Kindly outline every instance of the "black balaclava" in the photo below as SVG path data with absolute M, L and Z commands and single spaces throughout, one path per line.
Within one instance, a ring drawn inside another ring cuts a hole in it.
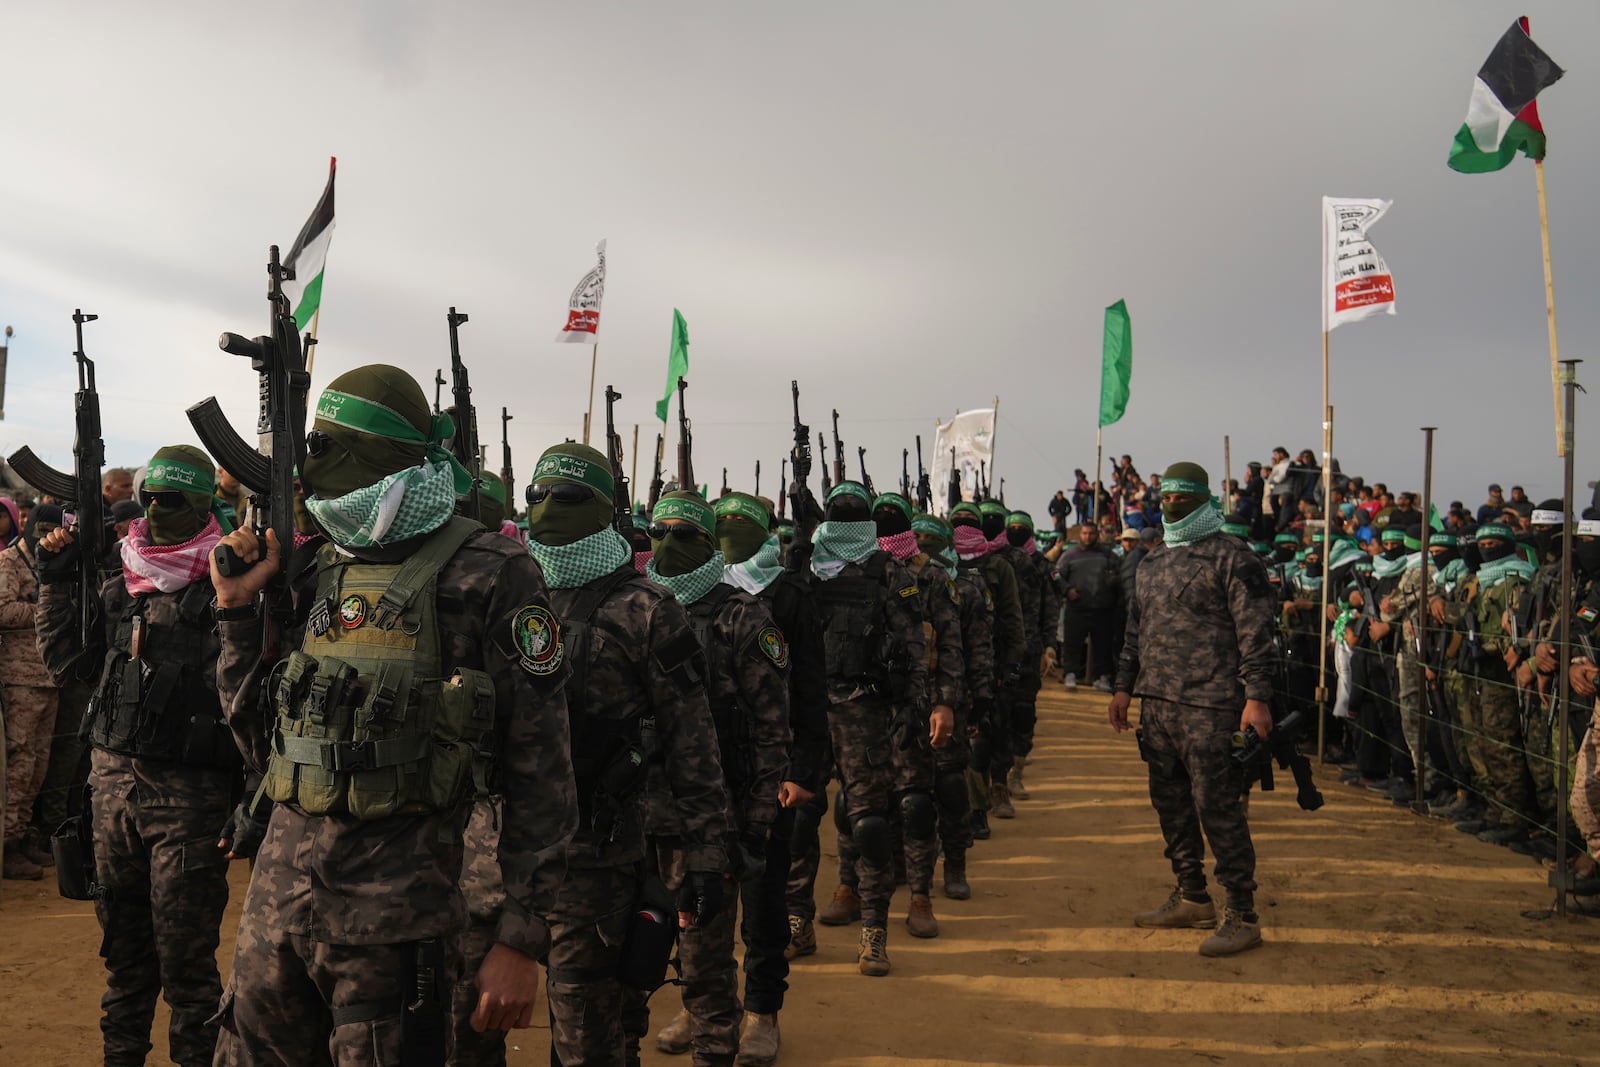
M 1515 542 L 1497 539 L 1492 539 L 1493 548 L 1489 543 L 1479 542 L 1478 546 L 1480 556 L 1484 562 L 1494 562 L 1505 558 L 1513 554 L 1516 549 Z

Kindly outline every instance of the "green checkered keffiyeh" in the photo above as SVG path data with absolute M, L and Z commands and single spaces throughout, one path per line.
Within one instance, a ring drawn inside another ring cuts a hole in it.
M 1224 525 L 1222 512 L 1216 499 L 1211 499 L 1209 503 L 1201 506 L 1185 518 L 1162 524 L 1163 540 L 1168 548 L 1184 547 L 1204 540 L 1221 532 Z M 1163 490 L 1168 484 L 1164 478 Z
M 420 466 L 394 473 L 371 485 L 329 500 L 312 496 L 305 499 L 306 506 L 319 526 L 337 546 L 347 548 L 383 547 L 432 532 L 445 524 L 453 513 L 456 497 L 453 467 L 445 463 L 425 462 Z
M 645 574 L 648 579 L 669 589 L 680 603 L 686 606 L 693 604 L 702 598 L 723 581 L 726 563 L 724 555 L 719 551 L 713 554 L 710 560 L 694 570 L 684 574 L 668 577 L 660 574 L 653 559 L 647 562 Z
M 781 542 L 778 534 L 772 534 L 751 557 L 739 563 L 726 565 L 723 579 L 726 583 L 753 595 L 757 595 L 764 590 L 783 573 L 784 567 L 781 554 Z
M 578 588 L 602 577 L 633 560 L 633 551 L 627 540 L 612 527 L 606 527 L 598 532 L 565 546 L 547 546 L 530 536 L 527 543 L 528 552 L 540 564 L 548 587 L 558 589 Z

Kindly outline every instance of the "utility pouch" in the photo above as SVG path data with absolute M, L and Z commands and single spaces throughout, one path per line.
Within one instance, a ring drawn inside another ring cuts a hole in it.
M 618 958 L 617 979 L 623 985 L 649 994 L 667 982 L 666 977 L 678 935 L 677 908 L 672 896 L 658 876 L 651 874 L 643 879 L 638 899 L 631 910 L 623 944 Z
M 97 883 L 92 843 L 92 836 L 88 815 L 80 814 L 64 820 L 52 835 L 51 844 L 59 893 L 64 898 L 74 900 L 93 900 L 104 894 Z
M 399 1067 L 443 1067 L 446 1059 L 448 1021 L 443 946 L 438 940 L 426 939 L 410 945 L 402 989 L 402 1046 Z
M 1142 728 L 1137 728 L 1135 734 L 1141 759 L 1149 765 L 1152 773 L 1161 778 L 1175 778 L 1181 763 L 1176 757 L 1156 751 L 1147 741 Z

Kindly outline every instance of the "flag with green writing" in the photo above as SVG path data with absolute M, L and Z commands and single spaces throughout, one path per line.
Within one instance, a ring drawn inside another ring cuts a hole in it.
M 656 406 L 657 419 L 664 422 L 668 419 L 669 402 L 680 380 L 686 375 L 688 368 L 688 348 L 689 344 L 686 323 L 680 311 L 674 308 L 672 334 L 667 379 L 663 397 Z
M 1098 426 L 1103 427 L 1113 424 L 1123 417 L 1130 396 L 1132 360 L 1131 323 L 1125 300 L 1119 300 L 1105 310 L 1101 389 Z

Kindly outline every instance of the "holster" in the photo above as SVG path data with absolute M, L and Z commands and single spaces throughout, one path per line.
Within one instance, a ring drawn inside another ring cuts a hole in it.
M 51 844 L 59 893 L 63 898 L 75 900 L 94 900 L 107 894 L 97 883 L 90 822 L 87 814 L 80 813 L 63 821 L 51 837 Z
M 666 983 L 668 967 L 673 963 L 673 952 L 678 936 L 677 907 L 672 895 L 658 875 L 644 874 L 638 896 L 630 912 L 628 924 L 618 961 L 616 978 L 621 984 L 648 994 Z
M 406 954 L 406 971 L 402 988 L 402 1038 L 401 1067 L 442 1067 L 446 1060 L 449 1000 L 446 990 L 445 957 L 443 946 L 436 938 L 414 942 Z

